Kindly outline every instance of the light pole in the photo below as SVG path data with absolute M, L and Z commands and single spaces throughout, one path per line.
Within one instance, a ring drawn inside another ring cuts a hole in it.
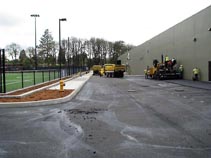
M 59 57 L 60 71 L 60 81 L 61 79 L 61 29 L 60 22 L 63 21 L 67 21 L 67 19 L 66 18 L 63 18 L 59 19 Z
M 38 14 L 33 14 L 30 16 L 35 18 L 35 68 L 37 71 L 37 51 L 36 47 L 37 49 L 37 45 L 36 40 L 37 42 L 36 37 L 36 18 L 41 16 Z

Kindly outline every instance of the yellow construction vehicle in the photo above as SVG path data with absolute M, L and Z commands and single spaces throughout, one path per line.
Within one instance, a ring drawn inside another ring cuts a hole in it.
M 104 68 L 101 68 L 100 72 L 100 76 L 103 76 L 104 74 Z
M 100 75 L 101 67 L 103 66 L 99 65 L 94 65 L 92 66 L 93 74 L 94 75 Z
M 124 73 L 126 70 L 126 66 L 125 65 L 121 65 L 115 64 L 114 73 L 114 77 L 118 77 L 123 78 L 124 77 Z
M 104 73 L 106 77 L 114 77 L 114 74 L 115 64 L 104 64 L 103 68 L 104 66 Z
M 147 74 L 150 78 L 157 79 L 181 79 L 182 77 L 182 72 L 178 70 L 180 69 L 178 68 L 176 59 L 173 58 L 173 59 L 163 62 L 163 54 L 161 57 L 162 62 L 160 64 L 159 61 L 157 59 L 153 60 L 153 67 L 151 67 L 148 69 Z
M 126 69 L 126 66 L 121 64 L 121 61 L 118 61 L 117 64 L 105 64 L 104 67 L 104 72 L 105 76 L 110 77 L 116 77 L 120 78 L 124 77 L 124 73 Z

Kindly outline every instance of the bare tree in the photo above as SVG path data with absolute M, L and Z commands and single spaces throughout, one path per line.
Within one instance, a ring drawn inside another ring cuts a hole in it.
M 21 49 L 20 45 L 19 45 L 15 43 L 11 43 L 11 44 L 6 46 L 6 51 L 8 51 L 9 55 L 12 59 L 12 60 L 16 60 L 19 54 Z
M 110 42 L 100 38 L 91 38 L 90 40 L 75 38 L 77 37 L 71 37 L 70 39 L 62 41 L 62 46 L 66 53 L 66 58 L 68 62 L 68 66 L 70 64 L 76 66 L 86 66 L 90 67 L 95 64 L 100 64 L 102 65 L 106 63 L 116 63 L 117 60 L 120 55 L 128 51 L 134 47 L 130 45 L 126 45 L 123 41 Z

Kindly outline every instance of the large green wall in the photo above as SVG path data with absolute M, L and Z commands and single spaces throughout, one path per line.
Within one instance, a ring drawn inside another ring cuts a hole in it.
M 129 51 L 129 60 L 127 59 L 128 55 L 127 53 L 119 57 L 124 64 L 128 64 L 128 74 L 141 75 L 145 72 L 143 70 L 148 66 L 152 66 L 153 59 L 157 59 L 161 62 L 161 54 L 170 56 L 168 58 L 176 58 L 178 65 L 182 64 L 184 67 L 184 79 L 192 79 L 192 70 L 194 67 L 198 67 L 201 73 L 200 75 L 202 81 L 209 81 L 208 72 L 208 62 L 211 61 L 211 31 L 207 30 L 211 27 L 211 5 L 205 9 L 185 20 L 170 28 L 164 32 L 160 34 L 140 45 Z M 196 38 L 196 41 L 193 40 Z

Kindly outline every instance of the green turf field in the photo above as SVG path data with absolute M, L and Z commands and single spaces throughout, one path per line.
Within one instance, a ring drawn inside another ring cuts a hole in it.
M 7 92 L 19 89 L 25 87 L 31 86 L 34 85 L 34 73 L 32 72 L 24 72 L 22 76 L 22 73 L 20 72 L 8 72 L 5 74 L 6 82 L 6 92 Z M 35 84 L 37 84 L 58 78 L 58 72 L 55 72 L 55 74 L 52 70 L 52 72 L 36 72 L 35 75 Z M 21 77 L 23 76 L 23 78 Z

